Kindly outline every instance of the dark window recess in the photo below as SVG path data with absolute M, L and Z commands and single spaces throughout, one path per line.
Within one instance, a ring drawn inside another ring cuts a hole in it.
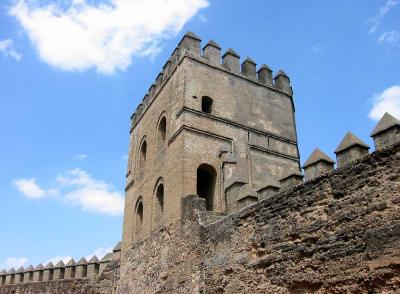
M 197 170 L 197 192 L 198 196 L 206 200 L 206 209 L 210 211 L 213 210 L 215 193 L 216 177 L 216 173 L 215 169 L 211 166 L 207 164 L 201 164 Z
M 202 99 L 202 106 L 201 104 L 202 110 L 203 112 L 211 114 L 212 112 L 213 101 L 210 97 L 206 96 L 203 96 Z

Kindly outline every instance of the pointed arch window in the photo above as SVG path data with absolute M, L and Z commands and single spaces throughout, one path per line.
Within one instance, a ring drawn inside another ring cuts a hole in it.
M 147 153 L 147 141 L 145 140 L 144 139 L 140 147 L 139 160 L 139 174 L 141 175 L 145 174 L 144 173 L 146 165 Z
M 143 222 L 144 209 L 143 202 L 143 198 L 141 197 L 138 198 L 135 208 L 135 219 L 134 224 L 135 236 L 136 238 L 140 236 L 141 236 L 142 232 Z
M 164 186 L 162 179 L 157 181 L 154 198 L 154 224 L 156 225 L 160 224 L 163 217 L 164 211 L 164 195 L 165 191 Z
M 166 139 L 166 133 L 167 125 L 166 118 L 164 115 L 160 120 L 158 125 L 157 132 L 157 143 L 159 148 L 161 148 L 165 145 Z

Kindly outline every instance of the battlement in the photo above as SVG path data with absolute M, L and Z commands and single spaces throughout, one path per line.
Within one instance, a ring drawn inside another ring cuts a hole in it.
M 160 91 L 183 59 L 188 57 L 218 69 L 260 85 L 285 94 L 292 98 L 293 93 L 290 83 L 290 77 L 280 69 L 274 77 L 273 72 L 267 65 L 263 64 L 257 69 L 257 63 L 248 57 L 240 64 L 240 57 L 233 49 L 229 48 L 221 55 L 221 48 L 215 41 L 211 40 L 201 49 L 201 39 L 192 32 L 187 32 L 183 37 L 167 61 L 144 97 L 137 107 L 135 111 L 131 116 L 131 131 L 135 126 Z
M 0 286 L 24 284 L 30 283 L 45 282 L 65 280 L 71 280 L 88 279 L 100 276 L 107 268 L 110 265 L 114 262 L 119 262 L 121 255 L 121 241 L 114 247 L 113 251 L 108 253 L 100 260 L 95 256 L 91 257 L 88 261 L 83 256 L 77 263 L 73 258 L 65 264 L 60 260 L 55 265 L 51 262 L 45 265 L 41 264 L 41 263 L 35 267 L 29 265 L 26 269 L 22 267 L 16 270 L 13 268 L 7 271 L 3 269 L 0 273 Z
M 294 187 L 285 189 L 258 202 L 221 217 L 207 211 L 205 200 L 195 195 L 186 196 L 182 200 L 182 222 L 151 234 L 124 253 L 119 290 L 123 293 L 134 293 L 139 290 L 146 293 L 262 293 L 398 293 L 400 286 L 398 279 L 400 254 L 399 223 L 400 200 L 399 189 L 400 138 L 388 137 L 390 129 L 385 129 L 386 137 L 390 143 L 363 157 L 355 158 L 331 172 L 321 174 Z M 321 162 L 330 167 L 334 161 L 318 149 L 307 162 L 306 168 Z M 361 144 L 351 136 L 347 136 L 339 147 L 347 147 L 340 152 L 350 152 L 353 147 Z
M 360 160 L 362 160 L 370 154 L 369 151 L 370 147 L 359 138 L 350 132 L 348 132 L 334 151 L 336 155 L 337 168 L 341 168 L 354 163 Z M 373 139 L 376 151 L 380 151 L 400 142 L 400 121 L 394 117 L 387 113 L 386 112 L 374 129 L 371 135 Z M 318 148 L 316 148 L 304 164 L 303 168 L 305 173 L 305 180 L 308 181 L 330 172 L 334 170 L 335 161 L 332 159 Z
M 232 194 L 236 195 L 231 200 L 228 196 L 228 214 L 257 202 L 262 199 L 269 198 L 279 193 L 293 188 L 304 183 L 304 181 L 311 181 L 334 171 L 335 169 L 335 161 L 317 147 L 305 162 L 303 166 L 304 174 L 296 170 L 289 170 L 279 181 L 279 183 L 271 181 L 255 192 L 250 189 L 248 185 L 241 183 L 228 188 L 234 192 L 229 191 L 228 195 Z M 340 169 L 347 166 L 363 160 L 370 155 L 369 151 L 370 147 L 367 144 L 350 132 L 348 132 L 344 137 L 335 150 L 337 164 L 336 169 Z M 371 134 L 374 141 L 375 149 L 377 151 L 392 147 L 392 145 L 400 143 L 400 121 L 389 114 L 387 112 L 378 123 Z

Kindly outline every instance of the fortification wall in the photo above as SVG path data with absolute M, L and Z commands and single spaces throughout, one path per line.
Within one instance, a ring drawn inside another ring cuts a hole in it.
M 17 283 L 10 285 L 6 285 L 0 286 L 0 294 L 11 294 L 15 293 L 34 294 L 74 294 L 78 293 L 91 294 L 113 294 L 118 292 L 116 286 L 119 279 L 119 263 L 116 262 L 111 266 L 106 267 L 102 273 L 98 276 L 82 278 L 72 278 L 49 281 L 31 282 Z
M 140 289 L 141 293 L 341 293 L 399 293 L 400 286 L 400 144 L 375 152 L 352 163 L 242 209 L 215 222 L 207 224 L 209 213 L 204 210 L 203 200 L 193 196 L 184 199 L 182 222 L 154 233 L 148 239 L 136 244 L 122 258 L 120 286 L 121 293 L 134 293 Z
M 133 247 L 129 250 L 123 251 L 122 255 L 121 272 L 121 278 L 118 286 L 120 293 L 199 293 L 202 279 L 201 276 L 201 266 L 200 227 L 198 221 L 198 215 L 204 208 L 204 200 L 194 196 L 189 196 L 182 199 L 182 222 L 175 223 L 161 228 L 155 231 L 147 238 L 135 243 Z
M 56 293 L 54 294 L 73 293 L 95 293 L 104 294 L 117 293 L 117 282 L 119 279 L 119 273 L 121 253 L 121 241 L 114 248 L 112 252 L 108 253 L 100 260 L 94 255 L 88 262 L 83 256 L 78 262 L 71 258 L 67 264 L 60 261 L 54 265 L 50 262 L 44 266 L 40 264 L 34 268 L 31 264 L 26 268 L 21 267 L 16 270 L 12 269 L 0 272 L 0 294 L 22 293 L 31 294 Z
M 203 265 L 206 293 L 281 293 L 289 292 L 312 293 L 396 293 L 400 290 L 400 145 L 393 149 L 376 153 L 354 164 L 324 175 L 291 190 L 274 196 L 207 226 L 202 227 L 201 246 L 204 250 Z

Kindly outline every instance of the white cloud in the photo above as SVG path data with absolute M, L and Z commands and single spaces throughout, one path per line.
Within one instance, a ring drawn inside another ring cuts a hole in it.
M 22 266 L 26 266 L 28 261 L 27 258 L 23 257 L 9 257 L 11 258 L 6 258 L 5 262 L 0 266 L 0 269 L 4 269 L 8 270 L 12 268 L 17 269 Z
M 205 23 L 209 23 L 209 21 L 207 17 L 203 15 L 200 15 L 199 18 L 201 22 Z
M 395 45 L 400 44 L 400 31 L 398 31 L 392 30 L 394 31 L 389 31 L 381 34 L 378 40 L 378 44 L 379 42 L 380 44 L 384 42 L 390 43 Z
M 9 39 L 5 39 L 5 40 L 0 41 L 0 52 L 6 57 L 10 57 L 16 60 L 16 61 L 20 61 L 22 58 L 22 54 L 18 53 L 14 47 L 14 45 L 13 40 Z
M 381 93 L 377 95 L 374 100 L 373 107 L 369 114 L 369 118 L 378 121 L 386 111 L 396 117 L 400 117 L 400 85 L 395 85 L 385 90 Z
M 201 9 L 208 6 L 207 0 L 109 0 L 93 5 L 93 1 L 81 0 L 67 0 L 59 3 L 68 3 L 62 7 L 57 3 L 49 4 L 33 0 L 19 0 L 15 6 L 10 10 L 10 14 L 16 17 L 26 31 L 38 51 L 40 58 L 52 66 L 65 70 L 84 70 L 93 68 L 102 73 L 111 74 L 116 70 L 124 70 L 130 65 L 132 56 L 147 56 L 157 54 L 160 50 L 161 41 L 174 36 L 180 31 L 185 23 Z
M 370 19 L 370 21 L 372 24 L 372 26 L 368 32 L 372 34 L 375 33 L 383 18 L 391 9 L 399 3 L 398 1 L 394 0 L 389 0 L 380 8 L 378 13 L 374 18 Z
M 90 254 L 84 257 L 88 260 L 92 258 L 92 257 L 96 255 L 99 260 L 100 258 L 100 260 L 108 253 L 114 252 L 113 251 L 113 247 L 108 247 L 104 248 L 102 247 L 95 250 Z
M 49 189 L 45 190 L 39 186 L 34 178 L 28 179 L 16 179 L 12 182 L 14 186 L 27 197 L 36 199 L 48 196 L 52 196 L 66 204 L 79 206 L 84 210 L 103 214 L 114 215 L 120 215 L 123 213 L 124 203 L 124 197 L 120 192 L 114 191 L 112 185 L 109 184 L 103 181 L 94 179 L 87 171 L 79 169 L 75 169 L 66 172 L 56 177 L 56 188 Z
M 46 196 L 46 191 L 41 188 L 36 182 L 37 181 L 33 178 L 29 179 L 23 178 L 19 179 L 16 179 L 12 181 L 13 185 L 16 186 L 19 191 L 29 198 L 42 198 Z
M 89 254 L 84 257 L 88 260 L 90 260 L 95 254 L 100 261 L 107 253 L 109 253 L 113 252 L 113 247 L 100 247 L 95 250 Z M 55 265 L 56 264 L 61 260 L 65 264 L 66 264 L 70 261 L 72 257 L 70 256 L 56 256 L 51 258 L 50 258 L 43 263 L 41 264 L 46 265 L 50 262 L 51 262 Z M 78 257 L 73 260 L 77 261 L 82 257 Z M 27 260 L 25 258 L 25 265 Z
M 94 179 L 85 171 L 80 169 L 74 169 L 57 178 L 57 182 L 62 186 L 68 190 L 64 195 L 64 200 L 68 203 L 79 206 L 84 210 L 113 215 L 121 215 L 123 212 L 124 202 L 124 198 L 122 194 L 113 190 L 110 184 Z
M 51 262 L 55 265 L 56 264 L 61 260 L 65 264 L 69 262 L 71 258 L 70 256 L 57 256 L 53 257 L 43 263 L 43 265 L 47 265 L 50 261 Z
M 73 157 L 74 160 L 84 160 L 88 158 L 88 155 L 87 154 L 81 153 L 82 154 L 78 154 Z

